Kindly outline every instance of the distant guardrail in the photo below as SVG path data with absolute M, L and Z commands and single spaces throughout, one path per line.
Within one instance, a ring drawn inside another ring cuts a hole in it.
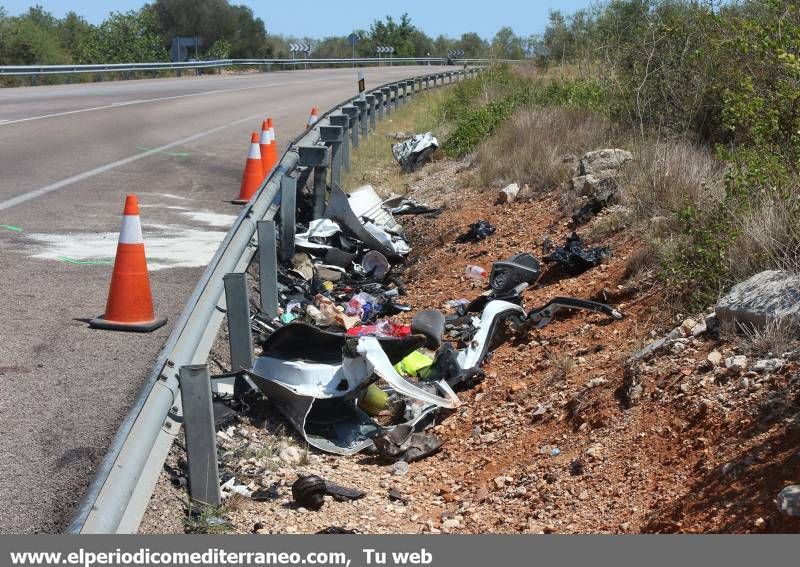
M 385 65 L 399 64 L 476 65 L 483 65 L 495 62 L 512 62 L 516 60 L 496 59 L 474 59 L 468 58 L 452 59 L 444 57 L 396 57 L 390 58 L 367 57 L 363 58 L 307 58 L 285 59 L 227 59 L 203 61 L 133 63 L 76 65 L 0 65 L 0 76 L 30 76 L 89 73 L 94 74 L 159 71 L 175 71 L 207 69 L 219 69 L 229 67 L 277 66 L 286 67 L 294 67 L 310 65 L 331 65 L 329 66 L 374 64 Z

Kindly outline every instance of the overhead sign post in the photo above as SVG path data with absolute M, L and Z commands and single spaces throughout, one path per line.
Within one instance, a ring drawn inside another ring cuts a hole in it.
M 355 69 L 355 48 L 357 43 L 359 39 L 357 34 L 351 33 L 347 38 L 352 48 L 352 65 Z

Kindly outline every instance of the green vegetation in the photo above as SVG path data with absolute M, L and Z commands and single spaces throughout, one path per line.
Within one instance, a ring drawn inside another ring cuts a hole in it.
M 478 164 L 477 181 L 487 186 L 516 181 L 541 189 L 555 189 L 569 177 L 561 157 L 603 147 L 623 147 L 633 152 L 635 159 L 620 180 L 622 198 L 632 212 L 615 224 L 632 225 L 646 236 L 648 255 L 654 257 L 665 286 L 681 305 L 697 308 L 713 303 L 720 291 L 750 274 L 769 268 L 797 269 L 800 264 L 800 55 L 800 6 L 789 0 L 744 1 L 735 3 L 697 2 L 686 0 L 614 0 L 568 16 L 554 11 L 544 34 L 527 42 L 536 69 L 498 67 L 478 79 L 458 84 L 438 106 L 437 115 L 453 124 L 444 138 L 443 150 L 454 157 L 476 152 Z M 575 196 L 561 195 L 566 209 Z

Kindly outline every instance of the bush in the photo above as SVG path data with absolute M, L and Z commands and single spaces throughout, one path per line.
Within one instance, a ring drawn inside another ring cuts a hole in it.
M 550 105 L 601 110 L 605 103 L 605 94 L 599 83 L 593 80 L 549 80 L 526 77 L 503 66 L 493 69 L 478 78 L 460 83 L 453 89 L 453 93 L 438 111 L 444 119 L 456 122 L 454 129 L 443 145 L 443 150 L 450 156 L 461 157 L 471 152 L 501 124 L 510 119 L 518 109 L 529 106 L 541 106 Z

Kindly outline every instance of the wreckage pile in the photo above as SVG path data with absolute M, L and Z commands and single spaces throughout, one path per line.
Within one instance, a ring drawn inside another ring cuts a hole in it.
M 545 326 L 562 309 L 598 311 L 616 319 L 623 317 L 617 310 L 598 302 L 556 296 L 541 308 L 525 311 L 521 292 L 536 283 L 541 273 L 539 261 L 527 251 L 494 263 L 489 273 L 478 266 L 466 266 L 466 273 L 485 285 L 485 291 L 471 300 L 452 301 L 449 314 L 432 308 L 415 312 L 402 301 L 407 292 L 403 279 L 404 260 L 412 249 L 394 215 L 422 215 L 432 219 L 442 210 L 400 196 L 382 200 L 369 184 L 347 193 L 333 185 L 323 217 L 297 224 L 292 258 L 278 267 L 278 315 L 275 319 L 259 311 L 252 320 L 262 350 L 244 376 L 252 389 L 227 400 L 234 408 L 248 408 L 262 394 L 302 438 L 313 449 L 340 456 L 364 452 L 384 463 L 395 463 L 401 468 L 438 452 L 444 442 L 429 430 L 462 404 L 457 392 L 473 388 L 485 378 L 481 365 L 503 339 Z M 365 493 L 335 484 L 317 475 L 304 474 L 297 478 L 291 491 L 297 504 L 313 511 L 323 507 L 325 495 L 356 500 Z M 437 145 L 430 133 L 393 146 L 393 153 L 403 169 L 410 171 L 424 164 Z M 222 495 L 251 497 L 264 493 L 257 485 L 250 486 L 223 471 Z M 490 238 L 496 228 L 480 219 L 454 241 L 461 244 Z M 582 258 L 580 248 L 552 249 L 544 261 L 570 266 L 573 257 Z M 293 462 L 292 452 L 286 448 L 277 457 Z
M 559 309 L 589 309 L 620 318 L 621 314 L 606 305 L 569 298 L 556 298 L 542 308 L 526 313 L 522 306 L 521 290 L 536 283 L 540 272 L 537 259 L 523 252 L 493 265 L 487 291 L 468 303 L 460 302 L 450 315 L 431 308 L 415 313 L 408 325 L 393 318 L 412 309 L 401 301 L 407 290 L 398 272 L 411 248 L 393 214 L 430 214 L 437 209 L 397 196 L 383 202 L 369 184 L 346 195 L 334 186 L 324 218 L 312 220 L 295 238 L 295 254 L 290 264 L 279 269 L 279 316 L 277 320 L 256 316 L 262 349 L 247 377 L 277 408 L 311 447 L 343 456 L 367 450 L 388 461 L 413 462 L 438 450 L 443 443 L 424 431 L 460 403 L 456 391 L 473 387 L 484 378 L 480 367 L 506 325 L 517 333 L 548 323 Z M 479 220 L 457 242 L 487 238 L 494 230 L 489 224 Z M 474 276 L 484 277 L 482 268 Z

